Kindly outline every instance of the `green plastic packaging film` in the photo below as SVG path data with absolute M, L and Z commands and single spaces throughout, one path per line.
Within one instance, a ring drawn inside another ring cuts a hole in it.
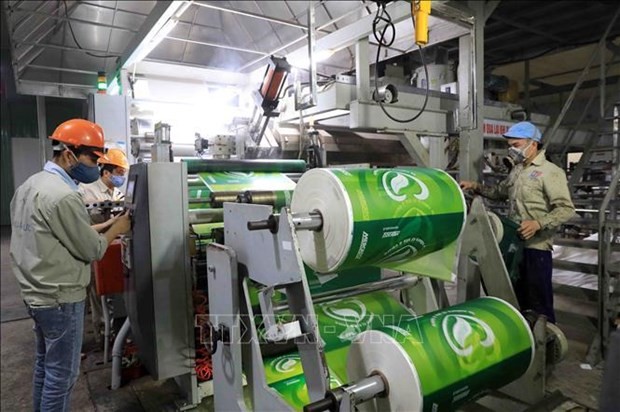
M 307 280 L 310 290 L 312 296 L 320 294 L 373 282 L 381 280 L 381 269 L 376 267 L 362 267 L 340 271 L 326 275 L 319 275 L 307 265 L 304 265 Z
M 412 313 L 386 292 L 378 291 L 357 296 L 314 305 L 314 309 L 319 328 L 319 332 L 324 345 L 324 350 L 329 351 L 347 346 L 363 331 L 379 328 L 385 325 L 394 325 L 399 323 L 401 318 L 410 317 Z M 263 321 L 261 316 L 257 315 L 254 320 L 259 327 L 259 336 L 264 337 Z M 277 319 L 281 322 L 287 322 L 292 321 L 292 316 L 288 313 L 277 314 Z M 280 297 L 284 300 L 284 294 Z
M 267 384 L 278 392 L 283 399 L 295 410 L 302 410 L 304 406 L 310 402 L 302 367 L 300 356 L 296 353 L 291 353 L 267 359 L 264 362 L 265 373 Z M 346 383 L 335 373 L 330 369 L 330 388 L 336 388 Z
M 246 191 L 262 191 L 281 190 L 292 191 L 295 187 L 295 183 L 282 173 L 254 172 L 228 172 L 214 172 L 198 173 L 200 178 L 211 192 L 232 192 L 236 191 L 240 193 Z
M 208 202 L 210 197 L 211 192 L 207 187 L 203 185 L 204 186 L 197 186 L 189 187 L 188 190 L 188 198 L 191 199 L 205 199 L 205 202 Z
M 339 382 L 338 387 L 347 381 L 346 361 L 351 341 L 364 331 L 401 323 L 399 319 L 411 317 L 411 313 L 387 292 L 374 292 L 354 297 L 316 305 L 314 307 L 318 322 L 320 334 L 324 344 L 324 352 L 332 380 L 332 384 Z M 296 409 L 301 409 L 305 403 L 309 403 L 304 379 L 303 383 L 294 383 L 304 378 L 302 366 L 296 351 L 279 356 L 265 359 L 264 363 L 267 383 L 280 392 L 285 400 Z M 259 316 L 256 324 L 261 325 Z M 299 400 L 307 401 L 300 405 Z M 285 320 L 284 316 L 279 320 Z M 300 396 L 303 391 L 304 395 Z
M 383 374 L 391 388 L 388 397 L 373 399 L 374 410 L 443 411 L 454 411 L 458 406 L 473 400 L 490 390 L 506 385 L 523 375 L 532 364 L 534 343 L 533 336 L 527 322 L 517 310 L 505 301 L 492 297 L 485 297 L 418 317 L 403 318 L 398 325 L 387 326 L 360 334 L 350 347 L 347 363 L 348 379 L 360 380 L 373 371 Z
M 397 168 L 393 169 L 312 169 L 301 177 L 294 191 L 291 209 L 294 213 L 319 211 L 323 219 L 323 229 L 318 232 L 308 231 L 298 232 L 302 256 L 306 264 L 319 273 L 328 273 L 343 269 L 361 266 L 375 266 L 408 272 L 446 280 L 451 280 L 451 271 L 456 255 L 457 240 L 463 227 L 466 214 L 465 200 L 457 182 L 443 170 L 422 168 Z
M 212 223 L 196 224 L 192 225 L 192 228 L 194 232 L 198 235 L 202 237 L 210 237 L 211 235 L 211 231 L 214 229 L 219 228 L 223 228 L 225 223 L 221 222 L 215 222 L 217 223 Z
M 383 327 L 381 326 L 398 324 L 401 318 L 412 317 L 412 313 L 386 292 L 381 291 L 325 303 L 318 304 L 314 306 L 315 311 L 318 321 L 321 338 L 325 344 L 324 349 L 328 351 L 349 345 L 362 331 Z
M 294 173 L 303 173 L 306 169 L 306 164 L 304 160 L 288 160 L 282 159 L 276 160 L 272 159 L 240 160 L 189 159 L 191 160 L 182 160 L 187 163 L 188 174 L 193 174 L 207 172 L 219 172 L 223 171 L 238 172 L 271 172 Z

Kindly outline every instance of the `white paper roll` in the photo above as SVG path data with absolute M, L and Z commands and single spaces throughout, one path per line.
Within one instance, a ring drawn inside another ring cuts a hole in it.
M 423 396 L 419 378 L 416 369 L 411 360 L 401 345 L 392 337 L 380 331 L 369 330 L 364 332 L 358 336 L 354 344 L 350 347 L 347 364 L 347 373 L 350 382 L 354 382 L 378 372 L 384 379 L 388 387 L 388 396 L 379 397 L 358 405 L 358 409 L 365 412 L 374 411 L 404 411 L 413 412 L 422 411 L 423 403 Z
M 351 201 L 347 192 L 339 179 L 327 169 L 312 169 L 302 175 L 296 187 L 291 204 L 292 213 L 313 212 L 317 211 L 321 213 L 323 220 L 323 229 L 317 232 L 313 231 L 297 231 L 303 261 L 318 272 L 329 272 L 340 266 L 347 256 L 351 245 L 353 233 L 353 218 Z

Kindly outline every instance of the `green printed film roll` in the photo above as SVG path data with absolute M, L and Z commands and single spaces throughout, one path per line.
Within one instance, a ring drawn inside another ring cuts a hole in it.
M 446 280 L 450 279 L 452 263 L 455 257 L 457 239 L 463 227 L 466 211 L 464 197 L 456 181 L 445 172 L 437 169 L 415 168 L 399 168 L 395 169 L 313 169 L 304 174 L 300 179 L 294 191 L 291 208 L 294 213 L 319 211 L 323 218 L 323 228 L 320 232 L 304 231 L 298 233 L 302 256 L 306 264 L 318 272 L 327 273 L 346 268 L 371 265 L 422 274 Z M 419 262 L 425 257 L 442 250 L 435 262 Z
M 297 353 L 292 353 L 264 360 L 264 362 L 267 384 L 278 392 L 282 398 L 295 410 L 302 410 L 304 406 L 310 402 L 300 358 Z M 334 371 L 330 370 L 330 388 L 337 388 L 345 383 Z
M 506 385 L 525 373 L 533 361 L 534 343 L 531 331 L 526 321 L 516 309 L 503 300 L 491 297 L 484 297 L 419 317 L 411 317 L 396 325 L 361 333 L 350 347 L 347 363 L 348 379 L 355 381 L 363 378 L 374 372 L 380 372 L 385 378 L 390 388 L 389 396 L 372 400 L 372 409 L 379 411 L 390 410 L 425 411 L 451 411 L 491 390 Z
M 386 292 L 376 292 L 345 299 L 315 305 L 315 311 L 318 321 L 321 338 L 325 344 L 324 349 L 328 351 L 349 345 L 359 334 L 366 330 L 374 329 L 389 325 L 399 324 L 401 318 L 410 317 L 411 313 Z
M 347 367 L 346 362 L 350 344 L 359 334 L 365 331 L 401 323 L 401 319 L 411 318 L 411 313 L 386 292 L 374 292 L 358 296 L 315 305 L 314 309 L 319 325 L 319 332 L 323 341 L 325 354 L 330 371 L 342 381 L 347 381 Z M 271 384 L 300 375 L 303 371 L 297 353 L 291 353 L 264 360 L 267 384 Z M 262 324 L 259 315 L 255 319 L 258 325 Z

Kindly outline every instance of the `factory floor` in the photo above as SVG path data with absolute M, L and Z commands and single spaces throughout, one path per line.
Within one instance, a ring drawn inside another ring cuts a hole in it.
M 31 391 L 32 367 L 34 359 L 34 337 L 31 329 L 32 325 L 19 295 L 19 287 L 11 271 L 9 260 L 10 228 L 1 227 L 1 332 L 0 411 L 19 411 L 32 410 Z M 102 348 L 96 345 L 89 315 L 85 320 L 86 333 L 83 352 L 87 355 L 82 362 L 81 373 L 73 392 L 71 411 L 161 411 L 174 410 L 174 402 L 180 395 L 173 381 L 156 382 L 147 376 L 135 380 L 113 392 L 108 389 L 110 382 L 110 364 L 102 364 Z M 559 410 L 570 411 L 597 410 L 602 370 L 602 364 L 591 368 L 583 360 L 594 331 L 592 324 L 580 317 L 559 311 L 557 324 L 566 334 L 569 340 L 569 352 L 567 358 L 554 369 L 549 379 L 547 388 L 550 393 L 558 390 L 574 403 L 565 402 Z M 522 404 L 497 396 L 488 396 L 463 409 L 469 411 L 523 411 L 527 408 Z M 212 399 L 206 399 L 195 411 L 212 411 Z M 569 305 L 558 295 L 556 307 L 565 307 Z

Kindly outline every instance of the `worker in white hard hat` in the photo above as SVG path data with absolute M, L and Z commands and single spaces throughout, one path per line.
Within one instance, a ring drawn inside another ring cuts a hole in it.
M 130 220 L 128 212 L 101 225 L 91 226 L 90 219 L 78 193 L 76 182 L 94 182 L 98 176 L 97 160 L 102 154 L 104 143 L 103 129 L 98 125 L 83 119 L 73 119 L 60 124 L 51 136 L 54 153 L 53 159 L 45 164 L 44 170 L 31 176 L 17 189 L 11 202 L 11 230 L 10 255 L 13 272 L 19 283 L 23 300 L 34 323 L 35 345 L 35 361 L 33 377 L 33 411 L 69 411 L 71 391 L 79 376 L 80 356 L 83 334 L 86 289 L 90 281 L 90 263 L 102 257 L 111 241 L 119 235 L 130 230 Z
M 514 286 L 521 310 L 533 310 L 540 314 L 546 315 L 549 321 L 555 323 L 555 313 L 553 307 L 552 262 L 553 237 L 557 228 L 575 215 L 575 210 L 570 194 L 565 173 L 562 169 L 546 159 L 545 151 L 541 149 L 542 134 L 534 124 L 524 121 L 515 124 L 503 135 L 509 145 L 508 159 L 513 166 L 508 178 L 492 188 L 476 182 L 461 181 L 460 185 L 463 190 L 469 190 L 491 199 L 509 201 L 509 218 L 520 224 L 519 233 L 525 243 L 523 258 L 519 268 L 519 278 Z
M 129 168 L 129 163 L 125 154 L 121 149 L 115 148 L 109 148 L 105 154 L 100 157 L 97 162 L 100 167 L 100 176 L 98 180 L 92 183 L 86 184 L 80 184 L 78 189 L 85 204 L 92 204 L 97 202 L 112 201 L 119 201 L 123 199 L 124 195 L 120 189 L 125 182 L 125 177 Z M 93 280 L 88 287 L 88 301 L 91 313 L 93 327 L 95 331 L 95 340 L 97 343 L 101 341 L 102 331 L 104 327 L 103 309 L 101 301 L 97 295 L 95 282 Z M 91 208 L 89 211 L 92 223 L 97 224 L 107 221 L 106 217 L 101 208 Z

